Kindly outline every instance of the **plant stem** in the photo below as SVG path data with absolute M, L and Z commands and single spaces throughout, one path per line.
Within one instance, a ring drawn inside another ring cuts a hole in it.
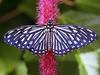
M 38 9 L 38 17 L 37 24 L 42 25 L 47 25 L 48 21 L 51 20 L 54 22 L 52 23 L 56 23 L 56 20 L 59 14 L 59 9 L 57 8 L 58 2 L 60 0 L 39 0 L 38 6 L 37 11 Z M 57 68 L 57 63 L 55 59 L 55 55 L 54 57 L 52 50 L 49 50 L 46 55 L 42 56 L 41 55 L 40 62 L 40 75 L 56 75 L 57 73 L 57 69 L 56 66 Z

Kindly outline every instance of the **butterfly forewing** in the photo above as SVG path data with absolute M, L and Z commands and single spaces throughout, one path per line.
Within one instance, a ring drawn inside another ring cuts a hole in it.
M 54 31 L 53 38 L 53 44 L 54 48 L 53 46 L 53 52 L 57 55 L 62 55 L 71 51 L 74 49 L 80 48 L 86 45 L 87 45 L 93 41 L 96 40 L 96 36 L 95 32 L 91 31 L 92 30 L 83 27 L 71 25 L 63 25 L 59 26 L 54 26 L 53 33 Z
M 46 41 L 45 37 L 46 37 L 45 33 L 46 31 L 46 27 L 44 26 L 35 26 L 31 25 L 33 26 L 30 25 L 28 26 L 24 26 L 17 28 L 11 30 L 6 33 L 4 37 L 4 41 L 9 44 L 18 48 L 31 50 L 34 54 L 45 54 L 46 52 L 47 51 L 45 45 L 46 47 L 45 43 Z

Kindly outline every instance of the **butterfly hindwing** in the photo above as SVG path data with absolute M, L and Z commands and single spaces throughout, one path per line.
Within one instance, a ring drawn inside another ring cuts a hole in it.
M 94 32 L 89 29 L 83 27 L 71 25 L 63 25 L 59 26 L 54 26 L 54 31 L 53 29 L 54 35 L 53 33 L 54 38 L 52 39 L 54 39 L 53 46 L 54 44 L 53 51 L 56 55 L 62 55 L 71 51 L 74 49 L 80 48 L 86 45 L 87 45 L 93 41 L 96 40 L 96 36 L 95 32 Z

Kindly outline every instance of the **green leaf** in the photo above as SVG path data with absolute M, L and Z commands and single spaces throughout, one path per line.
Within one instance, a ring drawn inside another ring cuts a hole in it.
M 76 6 L 78 11 L 80 11 L 90 13 L 99 14 L 100 16 L 100 9 L 99 11 L 100 7 L 100 0 L 76 0 Z
M 25 63 L 21 62 L 17 64 L 15 69 L 16 75 L 28 75 L 28 71 Z
M 0 75 L 6 75 L 6 70 L 4 62 L 1 60 L 0 61 Z
M 36 0 L 25 0 L 21 3 L 20 3 L 19 7 L 19 11 L 22 12 L 26 13 L 26 14 L 32 18 L 32 17 L 35 18 L 36 18 L 36 9 L 37 11 L 36 6 Z
M 99 75 L 99 67 L 100 69 L 99 65 L 100 66 L 99 62 L 98 53 L 97 54 L 98 50 L 97 49 L 97 51 L 87 53 L 76 54 L 76 57 L 78 61 L 79 65 L 80 75 Z M 100 48 L 99 50 L 100 51 Z

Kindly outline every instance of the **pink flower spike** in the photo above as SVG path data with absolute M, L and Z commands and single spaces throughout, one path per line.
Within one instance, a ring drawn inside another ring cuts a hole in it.
M 48 51 L 48 54 L 46 55 L 41 57 L 40 62 L 40 75 L 56 75 L 57 73 L 57 68 L 56 70 L 57 63 L 53 54 L 52 51 Z
M 48 21 L 51 20 L 54 22 L 52 23 L 56 23 L 56 20 L 59 13 L 59 11 L 57 7 L 59 0 L 39 0 L 38 6 L 37 11 L 38 9 L 38 17 L 37 24 L 42 25 L 47 25 Z M 41 57 L 40 60 L 40 75 L 56 75 L 57 74 L 57 70 L 56 66 L 57 68 L 57 63 L 53 54 L 52 50 L 48 50 L 47 54 Z
M 56 20 L 56 19 L 58 15 L 58 11 L 59 11 L 57 7 L 58 1 L 60 0 L 39 0 L 38 6 L 37 11 L 38 9 L 38 19 L 37 24 L 42 25 L 43 24 L 47 24 L 47 23 L 49 19 L 54 21 L 55 24 Z

